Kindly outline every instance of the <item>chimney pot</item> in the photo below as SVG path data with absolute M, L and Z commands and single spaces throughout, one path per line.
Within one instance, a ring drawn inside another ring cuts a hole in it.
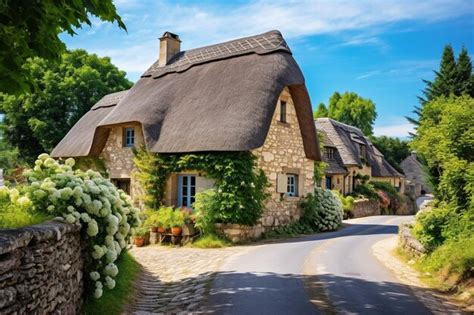
M 160 67 L 166 66 L 170 59 L 174 56 L 180 52 L 180 47 L 181 41 L 178 35 L 167 31 L 163 35 L 160 39 L 159 64 Z

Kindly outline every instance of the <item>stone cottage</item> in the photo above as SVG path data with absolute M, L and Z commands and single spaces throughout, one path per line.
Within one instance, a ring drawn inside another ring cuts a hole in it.
M 262 222 L 265 227 L 278 226 L 299 218 L 298 200 L 314 189 L 314 160 L 321 160 L 309 96 L 305 86 L 303 75 L 292 55 L 291 51 L 279 31 L 271 31 L 266 33 L 209 46 L 184 51 L 180 49 L 181 40 L 177 35 L 167 32 L 160 38 L 159 58 L 141 77 L 130 90 L 115 93 L 105 96 L 82 117 L 52 152 L 52 157 L 95 157 L 103 160 L 111 180 L 136 199 L 140 190 L 132 175 L 134 170 L 132 146 L 145 146 L 148 151 L 159 153 L 181 153 L 235 151 L 250 151 L 257 155 L 260 168 L 264 170 L 270 184 L 269 193 Z M 184 173 L 172 174 L 167 181 L 164 203 L 177 206 L 191 206 L 196 193 L 213 186 L 213 181 L 198 172 L 190 170 Z
M 406 157 L 400 164 L 400 166 L 403 170 L 406 177 L 407 183 L 408 184 L 413 187 L 413 194 L 417 197 L 425 193 L 431 193 L 432 191 L 428 181 L 427 176 L 423 170 L 423 166 L 418 160 L 416 156 L 416 152 L 412 152 L 410 156 Z
M 387 182 L 391 183 L 400 193 L 404 194 L 404 175 L 400 174 L 397 170 L 386 161 L 383 155 L 358 128 L 339 122 L 329 118 L 319 118 L 315 120 L 315 125 L 319 132 L 323 134 L 324 142 L 324 154 L 322 154 L 322 160 L 328 165 L 325 171 L 325 176 L 321 185 L 326 188 L 337 190 L 344 194 L 351 193 L 360 180 L 360 176 L 368 176 L 370 180 Z

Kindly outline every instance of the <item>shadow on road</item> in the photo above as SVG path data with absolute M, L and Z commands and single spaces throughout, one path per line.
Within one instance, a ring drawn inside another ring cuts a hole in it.
M 137 292 L 127 312 L 130 313 L 139 311 L 172 313 L 182 311 L 188 311 L 200 313 L 229 314 L 323 314 L 340 313 L 365 314 L 431 314 L 430 310 L 416 300 L 410 287 L 399 283 L 366 281 L 355 276 L 340 277 L 331 275 L 308 276 L 291 274 L 259 273 L 242 273 L 226 272 L 208 273 L 174 282 L 163 283 L 145 269 L 141 281 L 146 280 L 148 290 L 142 290 L 137 282 Z M 209 282 L 207 286 L 208 298 L 197 305 L 192 299 L 194 290 L 192 286 L 203 281 L 208 282 L 210 277 L 215 280 L 216 288 L 210 288 Z M 322 284 L 331 292 L 331 302 L 329 302 L 323 289 Z M 306 296 L 301 296 L 301 286 L 305 287 Z M 158 290 L 150 290 L 154 281 Z M 357 292 L 357 294 L 347 295 L 343 291 Z M 292 291 L 299 292 L 296 296 Z M 343 298 L 350 295 L 350 299 Z

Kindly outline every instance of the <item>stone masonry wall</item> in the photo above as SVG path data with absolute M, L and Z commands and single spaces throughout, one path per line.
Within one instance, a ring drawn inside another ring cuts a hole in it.
M 354 203 L 353 207 L 351 211 L 353 215 L 354 218 L 364 217 L 367 216 L 380 215 L 381 213 L 379 202 L 377 200 L 361 199 L 359 200 L 355 200 Z
M 301 197 L 290 197 L 283 194 L 277 193 L 277 178 L 279 173 L 297 173 L 299 180 L 299 196 L 302 196 L 314 190 L 314 161 L 306 158 L 304 150 L 303 143 L 294 105 L 289 90 L 285 87 L 280 96 L 280 100 L 287 101 L 286 112 L 286 123 L 280 122 L 280 107 L 278 103 L 276 108 L 266 140 L 262 147 L 253 151 L 259 158 L 258 163 L 259 167 L 265 172 L 270 184 L 267 191 L 271 194 L 265 205 L 265 210 L 261 220 L 261 224 L 265 230 L 269 230 L 275 226 L 285 225 L 299 219 L 301 214 L 298 206 L 298 202 Z
M 141 193 L 140 186 L 133 177 L 132 174 L 136 169 L 133 160 L 134 156 L 131 147 L 123 147 L 123 128 L 134 127 L 135 131 L 135 145 L 138 147 L 142 146 L 144 142 L 142 131 L 140 125 L 130 126 L 116 127 L 111 129 L 108 139 L 100 156 L 104 160 L 110 179 L 130 179 L 130 195 L 135 201 Z
M 56 221 L 46 223 L 23 228 L 0 230 L 0 314 L 78 314 L 82 304 L 83 283 L 82 278 L 83 260 L 81 256 L 80 233 L 80 227 Z

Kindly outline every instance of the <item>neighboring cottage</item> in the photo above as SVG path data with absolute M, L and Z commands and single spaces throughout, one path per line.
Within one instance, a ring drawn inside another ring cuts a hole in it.
M 177 35 L 167 32 L 160 39 L 159 59 L 147 70 L 130 90 L 107 95 L 91 108 L 76 124 L 52 152 L 53 157 L 99 157 L 103 159 L 110 178 L 120 187 L 136 198 L 140 189 L 132 174 L 134 170 L 132 147 L 144 145 L 149 151 L 159 153 L 180 153 L 234 151 L 251 151 L 259 157 L 259 165 L 264 171 L 270 183 L 268 190 L 271 194 L 262 220 L 263 226 L 275 226 L 288 223 L 299 218 L 298 199 L 314 189 L 314 160 L 320 160 L 320 154 L 309 96 L 304 83 L 304 77 L 280 32 L 272 31 L 267 33 L 186 51 L 180 51 L 180 40 Z M 164 203 L 177 206 L 191 206 L 194 200 L 195 193 L 213 186 L 213 182 L 192 169 L 184 173 L 172 174 L 167 183 Z
M 400 173 L 386 161 L 383 155 L 358 128 L 339 122 L 329 118 L 318 118 L 315 122 L 316 127 L 320 133 L 324 134 L 324 153 L 321 158 L 328 165 L 325 171 L 325 177 L 322 184 L 324 188 L 337 190 L 344 194 L 349 194 L 359 182 L 359 177 L 364 175 L 369 176 L 370 180 L 388 182 L 392 184 L 400 193 L 404 193 L 404 176 Z
M 429 184 L 427 177 L 423 170 L 423 166 L 418 160 L 415 152 L 412 152 L 410 156 L 406 157 L 400 164 L 401 169 L 402 168 L 407 180 L 407 185 L 413 186 L 414 193 L 416 197 L 426 193 L 430 193 L 432 190 Z

